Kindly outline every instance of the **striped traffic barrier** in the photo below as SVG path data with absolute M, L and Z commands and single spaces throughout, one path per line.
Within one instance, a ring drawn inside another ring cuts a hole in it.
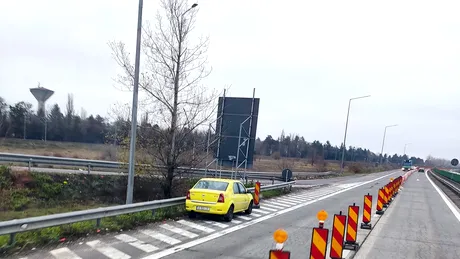
M 389 190 L 388 185 L 386 185 L 384 186 L 385 202 L 384 206 L 385 208 L 389 206 L 390 202 Z
M 283 248 L 284 244 L 288 238 L 288 236 L 287 232 L 283 229 L 278 229 L 274 232 L 273 237 L 276 244 L 276 248 L 269 251 L 269 259 L 290 259 L 290 252 L 288 251 L 283 251 Z
M 359 246 L 357 242 L 357 230 L 359 214 L 359 206 L 356 206 L 354 202 L 353 205 L 348 206 L 348 215 L 347 228 L 344 249 L 351 250 L 357 250 Z
M 385 214 L 384 213 L 383 208 L 384 202 L 385 204 L 384 195 L 384 190 L 381 188 L 380 188 L 378 193 L 378 197 L 376 210 L 376 214 L 381 215 Z
M 361 229 L 371 229 L 372 227 L 371 221 L 372 207 L 372 200 L 373 196 L 368 193 L 367 195 L 364 195 L 363 214 L 362 222 L 361 225 Z
M 258 180 L 255 185 L 254 192 L 254 199 L 253 199 L 254 201 L 253 208 L 260 208 L 260 183 Z
M 319 227 L 315 228 L 313 228 L 312 233 L 311 243 L 310 250 L 310 259 L 326 259 L 327 244 L 329 232 L 329 230 L 324 228 L 324 222 L 327 218 L 328 215 L 326 211 L 322 210 L 318 212 L 317 217 L 319 221 Z
M 330 257 L 332 259 L 342 259 L 343 253 L 343 246 L 345 227 L 347 217 L 346 215 L 342 215 L 342 211 L 340 211 L 340 213 L 334 215 L 332 234 L 331 242 Z

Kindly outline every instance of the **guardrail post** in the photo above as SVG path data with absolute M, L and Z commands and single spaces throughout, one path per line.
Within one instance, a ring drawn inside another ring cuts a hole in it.
M 10 237 L 8 244 L 9 245 L 11 246 L 12 245 L 15 243 L 15 239 L 16 233 L 12 233 L 11 232 Z
M 273 176 L 271 177 L 272 185 L 274 185 L 274 182 L 275 180 Z
M 91 170 L 91 164 L 88 164 L 87 167 L 88 174 L 90 174 Z
M 31 171 L 32 163 L 32 158 L 30 158 L 28 162 L 28 167 L 29 171 Z
M 157 210 L 151 210 L 152 216 L 153 218 L 155 215 L 155 211 Z
M 99 227 L 101 226 L 101 218 L 97 218 L 99 219 L 96 219 L 96 226 Z

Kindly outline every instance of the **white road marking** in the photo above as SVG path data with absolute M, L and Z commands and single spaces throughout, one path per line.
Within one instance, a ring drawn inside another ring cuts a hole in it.
M 179 240 L 168 236 L 153 230 L 147 229 L 145 230 L 141 230 L 140 232 L 153 238 L 168 244 L 173 245 L 181 243 L 181 241 Z
M 81 259 L 81 257 L 80 257 L 76 254 L 66 247 L 64 247 L 62 248 L 56 249 L 49 252 L 53 255 L 53 256 L 59 259 Z
M 115 237 L 115 238 L 126 243 L 136 248 L 148 253 L 151 252 L 158 250 L 158 248 L 152 245 L 139 240 L 138 239 L 126 234 L 121 234 L 116 236 Z
M 211 233 L 215 231 L 214 229 L 203 226 L 200 225 L 189 221 L 183 220 L 178 220 L 180 221 L 176 221 L 179 223 L 189 227 L 194 228 L 207 233 Z
M 338 191 L 315 200 L 304 203 L 282 210 L 275 213 L 258 218 L 232 227 L 228 228 L 207 236 L 176 246 L 167 249 L 157 253 L 149 255 L 142 259 L 156 259 L 164 257 L 184 250 L 220 237 L 239 230 L 250 226 L 269 219 L 309 205 L 317 202 L 321 200 L 329 198 L 358 187 L 363 185 L 368 184 L 387 177 L 398 172 L 393 172 L 377 178 L 362 183 L 349 188 Z
M 281 209 L 283 209 L 289 207 L 291 206 L 284 205 L 277 203 L 279 204 L 275 203 L 266 201 L 264 205 L 267 207 L 267 206 L 278 210 Z
M 281 199 L 276 199 L 273 201 L 282 203 L 290 205 L 292 205 L 290 206 L 298 204 L 300 202 L 295 202 L 287 200 Z
M 113 259 L 129 259 L 132 257 L 110 246 L 105 244 L 99 240 L 94 240 L 86 243 L 89 246 L 103 254 L 107 257 Z
M 252 220 L 252 218 L 244 216 L 237 215 L 237 217 L 243 219 L 247 221 Z
M 228 226 L 228 225 L 218 222 L 208 221 L 204 221 L 205 223 L 210 224 L 214 226 L 216 226 L 222 228 L 227 228 Z
M 249 215 L 257 217 L 263 216 L 260 214 L 254 213 L 254 211 Z
M 292 204 L 290 204 L 276 200 L 270 200 L 269 202 L 270 204 L 274 204 L 278 206 L 290 207 L 294 205 Z
M 266 214 L 272 213 L 263 209 L 259 208 L 260 209 L 256 209 L 252 210 L 255 211 L 259 213 Z
M 266 204 L 262 204 L 261 207 L 263 206 L 263 209 L 266 210 L 274 212 L 278 211 L 276 210 L 278 209 L 269 208 L 268 206 L 268 208 L 264 205 Z
M 164 224 L 160 225 L 161 228 L 166 229 L 170 231 L 181 235 L 190 238 L 195 238 L 199 236 L 199 235 L 196 234 L 180 228 L 178 228 L 168 224 Z
M 231 223 L 238 224 L 242 223 L 242 221 L 237 220 L 233 219 L 231 222 Z
M 425 174 L 426 177 L 435 189 L 452 212 L 459 222 L 460 222 L 460 212 L 456 209 L 454 204 L 450 201 L 449 200 L 444 193 L 440 190 L 438 186 L 436 186 L 434 182 L 428 177 L 428 171 L 426 171 Z

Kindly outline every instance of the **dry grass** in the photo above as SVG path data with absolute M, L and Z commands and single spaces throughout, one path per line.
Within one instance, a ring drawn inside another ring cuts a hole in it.
M 0 141 L 0 152 L 17 153 L 24 154 L 50 156 L 100 160 L 119 161 L 127 160 L 127 154 L 118 147 L 106 144 L 94 144 L 67 142 L 63 142 L 34 140 L 8 139 L 2 138 Z M 262 172 L 280 172 L 285 168 L 289 168 L 295 172 L 313 172 L 336 171 L 340 170 L 338 161 L 329 161 L 319 162 L 313 165 L 307 159 L 291 158 L 282 158 L 277 160 L 270 157 L 255 157 L 254 164 L 252 170 Z M 147 156 L 138 150 L 135 158 L 139 161 L 146 161 Z

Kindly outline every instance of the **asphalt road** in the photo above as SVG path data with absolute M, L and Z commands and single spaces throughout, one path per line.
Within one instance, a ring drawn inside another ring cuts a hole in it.
M 360 205 L 360 221 L 362 212 L 363 195 L 370 193 L 374 195 L 374 209 L 378 189 L 389 181 L 389 177 L 398 177 L 402 172 L 398 170 L 357 177 L 345 177 L 338 181 L 334 179 L 326 186 L 308 189 L 298 188 L 299 190 L 287 196 L 261 201 L 261 209 L 256 210 L 250 215 L 239 215 L 230 223 L 224 222 L 211 218 L 192 220 L 186 218 L 181 221 L 170 220 L 150 225 L 131 231 L 122 231 L 113 234 L 93 236 L 70 243 L 65 243 L 61 245 L 22 253 L 12 258 L 42 259 L 61 258 L 71 259 L 102 258 L 120 259 L 139 258 L 151 259 L 160 258 L 194 259 L 267 258 L 269 249 L 275 247 L 272 235 L 277 228 L 283 228 L 288 232 L 289 238 L 285 245 L 285 249 L 292 252 L 291 259 L 306 258 L 309 253 L 312 227 L 316 227 L 318 223 L 316 216 L 317 212 L 323 209 L 329 213 L 329 217 L 325 224 L 325 228 L 331 228 L 333 214 L 342 210 L 346 215 L 347 207 L 353 203 Z
M 403 259 L 433 259 L 437 258 L 448 259 L 460 258 L 460 213 L 456 207 L 448 205 L 424 173 L 414 173 L 405 183 L 404 188 L 382 217 L 356 255 L 353 259 L 378 259 L 382 258 Z M 457 210 L 457 217 L 455 214 Z

